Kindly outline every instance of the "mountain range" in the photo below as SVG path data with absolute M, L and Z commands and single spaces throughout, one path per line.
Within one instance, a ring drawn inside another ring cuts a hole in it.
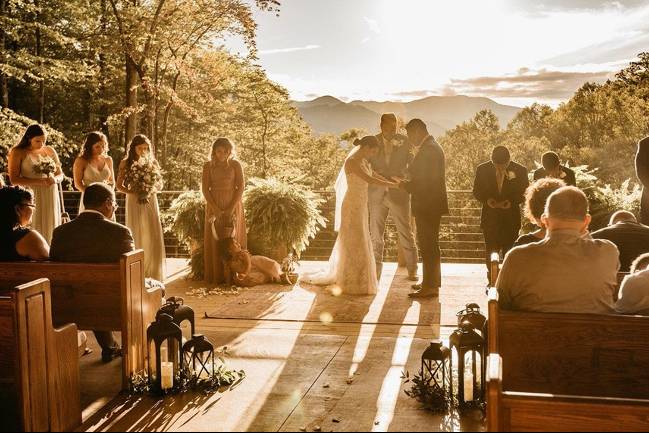
M 340 134 L 352 128 L 360 128 L 372 133 L 378 130 L 381 113 L 392 112 L 404 119 L 420 118 L 426 122 L 432 135 L 439 136 L 463 122 L 471 119 L 481 110 L 489 109 L 499 118 L 501 126 L 505 127 L 516 115 L 522 108 L 500 104 L 488 98 L 480 97 L 456 96 L 433 96 L 409 102 L 393 102 L 359 101 L 345 102 L 331 96 L 323 96 L 310 101 L 293 102 L 304 119 L 313 129 L 317 133 L 325 133 Z

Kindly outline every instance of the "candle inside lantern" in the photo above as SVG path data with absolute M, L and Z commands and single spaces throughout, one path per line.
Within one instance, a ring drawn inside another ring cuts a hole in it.
M 168 360 L 168 351 L 167 347 L 161 347 L 160 350 L 160 358 L 161 362 L 167 362 Z
M 473 387 L 474 377 L 472 373 L 468 373 L 466 377 L 465 376 L 464 387 L 464 398 L 466 402 L 472 402 L 474 399 L 474 389 Z
M 161 362 L 161 386 L 163 390 L 165 390 L 173 388 L 173 362 Z

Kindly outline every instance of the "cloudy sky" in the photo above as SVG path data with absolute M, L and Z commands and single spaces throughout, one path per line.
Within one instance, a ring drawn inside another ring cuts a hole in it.
M 649 50 L 649 0 L 545 0 L 283 0 L 280 16 L 257 12 L 259 61 L 271 78 L 285 86 L 294 99 L 302 100 L 324 95 L 332 95 L 343 99 L 410 100 L 430 95 L 460 94 L 491 97 L 501 102 L 521 106 L 537 101 L 555 105 L 568 98 L 584 81 L 604 81 L 634 58 L 639 52 Z M 231 50 L 239 51 L 237 44 L 230 43 Z

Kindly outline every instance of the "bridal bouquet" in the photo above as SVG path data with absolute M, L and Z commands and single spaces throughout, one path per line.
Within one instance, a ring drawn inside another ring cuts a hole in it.
M 149 203 L 150 198 L 162 190 L 163 186 L 163 174 L 159 165 L 155 159 L 148 157 L 143 157 L 132 164 L 126 175 L 125 184 L 128 189 L 137 193 L 139 203 L 144 204 Z
M 46 178 L 49 177 L 55 173 L 57 168 L 54 159 L 48 156 L 39 156 L 38 162 L 34 164 L 34 172 L 39 175 Z

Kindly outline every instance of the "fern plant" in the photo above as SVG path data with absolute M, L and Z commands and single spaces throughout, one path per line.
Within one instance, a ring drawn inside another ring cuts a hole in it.
M 306 187 L 296 184 L 273 179 L 252 179 L 244 195 L 244 204 L 250 237 L 264 242 L 264 246 L 272 248 L 283 247 L 295 252 L 298 256 L 307 248 L 310 242 L 326 224 L 326 220 L 322 215 L 320 208 L 324 201 Z
M 196 279 L 202 279 L 204 274 L 203 248 L 205 216 L 205 202 L 201 192 L 184 192 L 173 201 L 168 211 L 164 213 L 163 218 L 165 230 L 175 234 L 180 242 L 185 243 L 191 251 L 191 259 L 190 263 L 192 271 L 192 277 Z

